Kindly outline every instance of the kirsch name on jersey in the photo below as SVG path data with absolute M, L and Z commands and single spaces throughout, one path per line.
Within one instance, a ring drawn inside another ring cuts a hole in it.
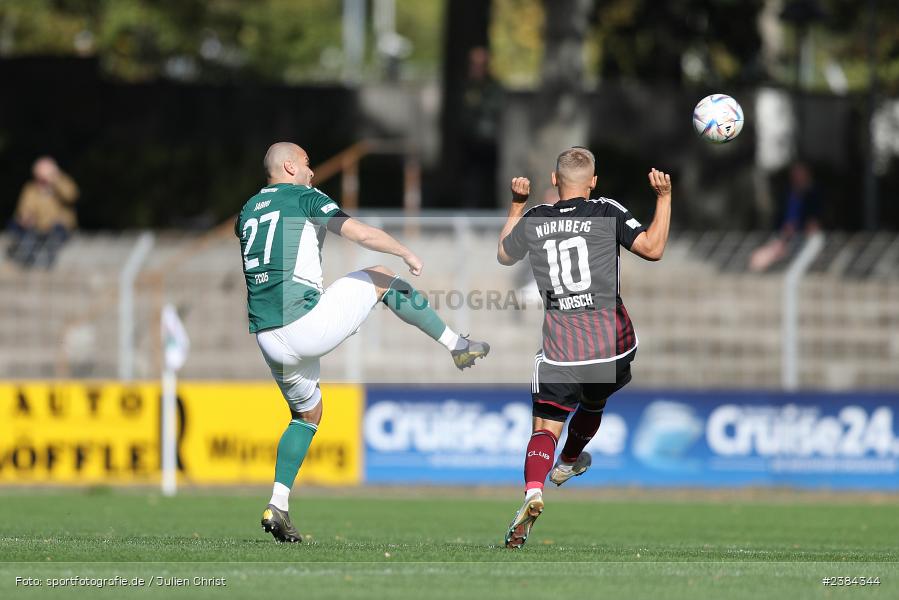
M 550 309 L 567 311 L 580 309 L 595 310 L 596 306 L 593 293 L 557 295 L 553 289 L 542 290 L 544 297 L 544 305 Z M 532 224 L 535 229 L 536 236 L 538 240 L 550 235 L 565 233 L 576 235 L 582 233 L 589 233 L 591 229 L 591 220 L 566 218 L 562 219 L 557 218 L 546 222 Z

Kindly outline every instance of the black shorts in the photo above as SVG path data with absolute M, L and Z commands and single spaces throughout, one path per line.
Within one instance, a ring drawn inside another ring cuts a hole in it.
M 537 354 L 532 385 L 533 415 L 550 420 L 565 421 L 570 413 L 582 406 L 587 410 L 600 411 L 604 408 L 607 399 L 630 382 L 632 377 L 630 366 L 636 355 L 636 348 L 626 355 L 613 362 L 578 365 L 553 365 L 545 362 L 542 352 Z

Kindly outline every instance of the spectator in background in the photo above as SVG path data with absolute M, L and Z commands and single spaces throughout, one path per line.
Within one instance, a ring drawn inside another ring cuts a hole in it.
M 460 117 L 462 154 L 462 204 L 468 208 L 494 208 L 496 203 L 497 140 L 499 133 L 504 90 L 490 72 L 490 53 L 485 47 L 475 47 L 470 50 L 467 78 L 464 84 L 462 108 Z
M 799 235 L 810 235 L 820 230 L 820 198 L 811 169 L 805 162 L 794 162 L 790 169 L 790 187 L 776 237 L 754 251 L 750 259 L 750 270 L 757 272 L 765 271 L 772 265 L 786 257 L 790 252 L 791 242 Z
M 73 179 L 62 171 L 52 157 L 44 156 L 36 160 L 32 169 L 33 179 L 23 186 L 10 228 L 12 240 L 7 255 L 24 267 L 36 266 L 46 268 L 51 267 L 59 250 L 77 225 L 74 206 L 79 194 L 78 188 Z
M 788 196 L 781 225 L 781 236 L 789 239 L 798 233 L 812 234 L 820 229 L 820 203 L 819 194 L 814 182 L 813 174 L 808 165 L 802 162 L 797 162 L 792 165 L 790 172 L 790 192 Z

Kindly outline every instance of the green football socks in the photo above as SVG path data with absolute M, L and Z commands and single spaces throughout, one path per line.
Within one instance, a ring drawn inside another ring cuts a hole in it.
M 278 446 L 275 473 L 275 482 L 288 488 L 292 487 L 300 467 L 304 460 L 317 429 L 316 425 L 295 418 L 289 424 L 282 435 Z
M 387 307 L 403 321 L 416 327 L 451 350 L 457 349 L 460 342 L 458 335 L 446 326 L 444 322 L 429 304 L 427 298 L 403 279 L 396 277 L 391 283 L 382 300 Z

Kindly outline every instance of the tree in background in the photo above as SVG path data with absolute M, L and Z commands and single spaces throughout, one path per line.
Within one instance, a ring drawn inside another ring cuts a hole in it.
M 538 201 L 542 201 L 542 196 L 551 186 L 549 174 L 560 151 L 575 145 L 588 145 L 589 120 L 588 106 L 583 97 L 585 89 L 585 41 L 587 37 L 594 0 L 543 0 L 544 12 L 546 16 L 544 34 L 545 47 L 541 70 L 541 79 L 535 100 L 531 108 L 530 127 L 532 138 L 528 160 L 533 192 Z
M 633 81 L 665 87 L 722 90 L 769 81 L 782 88 L 795 80 L 796 28 L 783 22 L 783 8 L 793 0 L 607 0 L 586 3 L 586 18 L 573 0 L 396 0 L 396 31 L 411 42 L 412 52 L 403 59 L 398 78 L 434 81 L 443 72 L 443 177 L 425 177 L 426 202 L 436 206 L 435 196 L 443 195 L 444 205 L 459 206 L 452 180 L 458 175 L 459 101 L 470 47 L 490 47 L 494 73 L 507 89 L 538 90 L 531 118 L 517 121 L 533 143 L 531 158 L 515 156 L 515 165 L 534 164 L 534 173 L 545 174 L 558 148 L 582 141 L 586 107 L 568 101 L 604 82 Z M 0 5 L 0 63 L 14 74 L 16 62 L 1 59 L 36 56 L 90 56 L 103 66 L 103 77 L 97 79 L 92 61 L 71 61 L 64 72 L 80 93 L 81 119 L 46 123 L 41 137 L 9 125 L 0 134 L 0 152 L 9 172 L 13 146 L 55 143 L 99 172 L 122 156 L 113 142 L 117 134 L 107 113 L 99 124 L 89 119 L 98 104 L 97 92 L 82 89 L 86 80 L 103 89 L 105 103 L 133 95 L 139 100 L 147 96 L 138 86 L 157 81 L 173 95 L 181 88 L 194 96 L 205 119 L 189 117 L 182 101 L 174 108 L 145 107 L 153 118 L 136 124 L 150 139 L 165 126 L 178 131 L 174 141 L 162 139 L 140 165 L 147 172 L 191 171 L 182 167 L 222 152 L 230 162 L 235 158 L 214 136 L 230 141 L 244 135 L 229 118 L 228 94 L 194 85 L 190 88 L 167 85 L 166 79 L 229 89 L 236 103 L 244 91 L 265 82 L 290 97 L 306 83 L 342 82 L 342 2 L 329 0 L 1 0 Z M 880 179 L 896 181 L 894 152 L 899 110 L 883 111 L 884 99 L 899 89 L 899 2 L 884 0 L 816 0 L 824 16 L 806 31 L 813 43 L 806 91 L 857 94 L 869 87 L 869 64 L 876 64 L 882 143 Z M 604 163 L 610 176 L 630 180 L 632 174 L 617 166 L 635 163 L 634 158 L 659 150 L 659 145 L 627 145 L 635 139 L 630 134 L 611 139 Z M 329 128 L 327 155 L 354 141 L 359 134 L 345 113 Z M 374 49 L 375 36 L 367 34 L 365 68 L 359 83 L 380 79 L 385 69 Z M 299 111 L 289 105 L 283 115 L 251 114 L 283 129 Z M 23 61 L 17 76 L 26 81 L 54 61 Z M 134 203 L 149 214 L 121 218 L 126 222 L 153 223 L 155 202 Z M 608 99 L 612 90 L 639 87 L 611 85 L 592 99 Z M 656 134 L 675 120 L 657 113 Z M 641 108 L 625 94 L 619 105 L 635 112 Z M 554 30 L 567 40 L 559 45 L 543 37 Z M 346 93 L 350 108 L 354 86 L 326 86 Z M 852 96 L 849 104 L 874 106 L 874 100 Z M 184 131 L 192 131 L 204 147 L 200 153 Z M 840 143 L 849 156 L 860 156 L 851 143 Z M 853 135 L 866 136 L 866 127 L 847 126 Z M 183 191 L 197 194 L 185 177 Z M 74 69 L 92 70 L 79 79 Z M 257 176 L 248 168 L 241 181 Z M 236 135 L 221 135 L 231 125 Z M 35 82 L 51 88 L 53 80 Z M 202 100 L 207 92 L 216 102 Z M 686 101 L 678 110 L 687 115 Z M 874 112 L 857 105 L 857 112 Z M 210 192 L 209 203 L 220 201 Z
M 0 4 L 0 58 L 32 55 L 97 56 L 111 76 L 132 82 L 162 77 L 189 80 L 253 79 L 276 82 L 340 81 L 342 64 L 341 31 L 342 2 L 332 0 L 3 0 Z M 792 0 L 602 0 L 594 5 L 584 46 L 587 83 L 599 79 L 628 79 L 715 84 L 769 79 L 783 83 L 792 82 L 793 32 L 781 22 L 781 12 Z M 396 31 L 411 42 L 411 53 L 404 61 L 406 76 L 434 78 L 450 64 L 458 76 L 460 62 L 446 53 L 466 53 L 474 36 L 491 48 L 496 75 L 508 87 L 536 87 L 545 43 L 541 34 L 545 17 L 543 0 L 396 0 Z M 816 76 L 811 89 L 829 89 L 825 71 L 837 65 L 844 71 L 849 91 L 867 87 L 868 43 L 867 0 L 817 0 L 824 18 L 810 29 L 815 41 Z M 899 87 L 899 1 L 877 0 L 878 37 L 876 44 L 878 75 L 885 92 Z M 377 54 L 369 48 L 367 77 L 377 77 Z
M 611 0 L 599 3 L 596 17 L 596 36 L 601 47 L 600 72 L 603 79 L 633 79 L 680 83 L 685 79 L 710 83 L 727 82 L 757 78 L 760 72 L 758 63 L 759 37 L 754 24 L 763 2 L 756 0 L 669 0 L 665 2 L 654 2 L 650 0 Z
M 144 81 L 162 77 L 188 81 L 257 80 L 288 83 L 340 80 L 342 66 L 341 29 L 342 2 L 329 0 L 91 0 L 4 0 L 0 5 L 0 57 L 39 55 L 98 56 L 107 74 L 126 81 Z M 434 76 L 440 51 L 440 21 L 443 1 L 396 0 L 397 31 L 411 42 L 411 53 L 406 61 L 414 75 Z M 370 72 L 376 68 L 375 52 L 368 52 Z

